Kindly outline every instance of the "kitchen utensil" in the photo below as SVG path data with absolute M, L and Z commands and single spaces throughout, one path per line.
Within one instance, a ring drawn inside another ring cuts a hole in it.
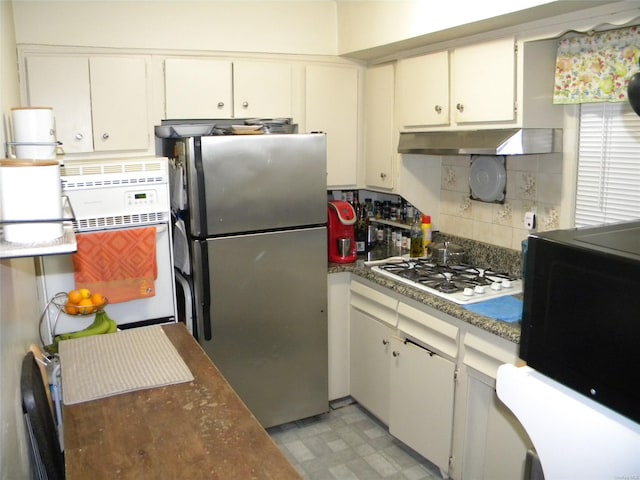
M 352 205 L 345 201 L 339 200 L 333 200 L 328 202 L 328 225 L 327 229 L 328 241 L 328 258 L 330 262 L 343 263 L 354 263 L 357 259 L 354 225 L 357 219 L 356 212 Z M 350 239 L 350 251 L 343 250 L 342 247 L 346 247 L 345 242 L 341 243 L 339 241 L 345 239 Z
M 435 243 L 431 248 L 432 261 L 439 265 L 457 265 L 463 263 L 466 251 L 461 246 L 448 241 L 439 243 Z
M 346 257 L 351 255 L 352 245 L 352 239 L 350 238 L 339 238 L 338 240 L 337 238 L 338 248 L 338 252 L 341 257 Z
M 3 228 L 4 240 L 17 243 L 27 243 L 51 241 L 62 236 L 63 230 L 61 219 L 62 211 L 60 168 L 57 161 L 3 160 L 0 163 L 0 216 L 3 221 L 11 221 L 17 223 L 5 224 Z M 44 223 L 43 220 L 52 220 Z
M 489 156 L 479 155 L 473 157 L 469 179 L 472 198 L 487 202 L 502 202 L 505 197 L 504 191 L 506 183 L 505 156 Z
M 56 150 L 57 146 L 54 121 L 53 107 L 17 107 L 11 109 L 11 113 L 15 151 L 15 157 L 19 159 L 42 160 L 56 159 Z
M 369 261 L 365 261 L 364 264 L 366 266 L 372 266 L 389 264 L 393 264 L 402 263 L 408 261 L 403 257 L 399 256 L 395 256 L 393 257 L 389 257 L 385 259 Z

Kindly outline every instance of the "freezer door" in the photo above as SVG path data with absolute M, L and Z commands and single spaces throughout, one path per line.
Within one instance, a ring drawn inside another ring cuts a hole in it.
M 219 238 L 200 243 L 202 260 L 208 265 L 209 290 L 202 292 L 203 284 L 195 287 L 204 295 L 197 303 L 202 304 L 210 301 L 210 309 L 202 308 L 198 320 L 199 342 L 226 378 L 265 428 L 322 413 L 328 410 L 327 281 L 326 229 L 322 228 Z
M 252 232 L 311 225 L 326 224 L 326 138 L 324 134 L 283 134 L 279 135 L 241 135 L 194 137 L 187 141 L 188 192 L 192 235 L 200 238 L 222 234 Z

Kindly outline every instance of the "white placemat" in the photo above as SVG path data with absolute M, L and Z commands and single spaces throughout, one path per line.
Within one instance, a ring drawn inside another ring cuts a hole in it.
M 64 405 L 70 405 L 132 391 L 192 381 L 193 375 L 176 349 L 164 332 L 161 326 L 150 326 L 121 331 L 112 334 L 98 335 L 59 342 L 59 349 Z

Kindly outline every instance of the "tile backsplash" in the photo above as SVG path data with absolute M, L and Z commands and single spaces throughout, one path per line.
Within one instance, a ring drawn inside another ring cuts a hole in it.
M 524 214 L 528 211 L 536 211 L 537 231 L 545 231 L 559 228 L 559 222 L 562 188 L 562 153 L 551 154 L 506 156 L 506 190 L 504 203 L 488 203 L 470 199 L 469 178 L 471 162 L 471 156 L 446 156 L 442 158 L 439 230 L 445 233 L 517 250 L 521 249 L 521 241 L 526 238 L 529 232 L 524 226 Z

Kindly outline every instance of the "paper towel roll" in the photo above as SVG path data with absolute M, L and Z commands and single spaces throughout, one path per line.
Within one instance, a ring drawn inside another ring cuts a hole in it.
M 37 160 L 44 159 L 56 159 L 56 141 L 53 108 L 49 107 L 18 107 L 11 109 L 14 141 L 16 158 Z
M 61 191 L 61 185 L 59 165 L 56 161 L 43 161 L 35 162 L 23 160 L 0 160 L 0 217 L 3 221 L 12 220 L 24 221 L 58 219 L 62 218 Z M 63 235 L 62 222 L 42 222 L 7 224 L 3 225 L 4 240 L 16 243 L 34 243 L 55 240 Z

